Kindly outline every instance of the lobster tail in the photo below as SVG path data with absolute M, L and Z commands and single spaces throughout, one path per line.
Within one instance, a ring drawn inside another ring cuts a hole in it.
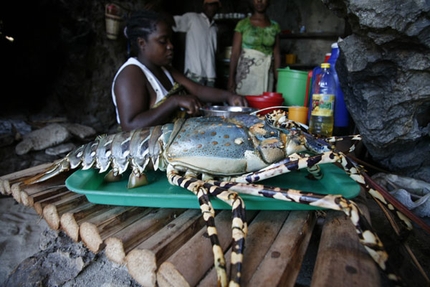
M 62 159 L 55 162 L 49 167 L 44 171 L 32 177 L 28 178 L 23 181 L 24 184 L 29 185 L 36 183 L 42 182 L 54 177 L 63 172 L 70 170 L 70 163 L 66 157 Z
M 61 173 L 77 168 L 78 166 L 82 164 L 85 155 L 85 151 L 88 146 L 93 147 L 95 142 L 96 143 L 99 141 L 97 140 L 94 142 L 92 142 L 86 145 L 83 145 L 70 152 L 63 158 L 54 162 L 51 166 L 46 169 L 38 174 L 32 177 L 23 180 L 23 184 L 29 185 L 45 181 L 54 177 Z M 88 168 L 92 167 L 93 163 L 87 167 Z
M 120 179 L 122 174 L 128 169 L 132 169 L 129 187 L 134 187 L 147 184 L 147 181 L 144 172 L 147 168 L 152 167 L 156 169 L 164 166 L 159 159 L 163 149 L 162 144 L 158 141 L 163 132 L 160 125 L 159 127 L 141 129 L 109 135 L 100 135 L 93 141 L 83 145 L 70 152 L 62 159 L 55 162 L 47 169 L 35 176 L 24 180 L 23 183 L 28 185 L 44 181 L 54 177 L 60 173 L 81 167 L 84 171 L 91 168 L 97 168 L 101 174 L 111 168 L 106 179 L 109 181 L 114 181 Z

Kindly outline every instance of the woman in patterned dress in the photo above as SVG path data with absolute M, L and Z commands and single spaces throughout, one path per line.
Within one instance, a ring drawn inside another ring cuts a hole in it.
M 244 19 L 238 22 L 235 28 L 232 47 L 232 52 L 230 60 L 230 65 L 228 89 L 232 92 L 242 95 L 258 95 L 268 91 L 273 92 L 274 82 L 277 78 L 277 70 L 280 66 L 280 54 L 279 39 L 280 27 L 278 23 L 272 20 L 267 16 L 266 11 L 270 1 L 268 0 L 251 0 L 253 12 L 251 16 Z

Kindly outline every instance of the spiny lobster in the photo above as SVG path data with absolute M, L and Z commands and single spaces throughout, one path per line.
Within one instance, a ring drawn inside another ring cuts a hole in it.
M 239 115 L 231 118 L 211 117 L 199 117 L 179 120 L 165 125 L 97 137 L 95 141 L 83 145 L 52 165 L 46 172 L 24 181 L 26 185 L 49 179 L 64 171 L 80 167 L 84 169 L 97 168 L 101 172 L 109 171 L 106 176 L 107 181 L 117 180 L 128 168 L 132 170 L 129 178 L 128 189 L 148 183 L 144 172 L 150 169 L 166 171 L 168 180 L 172 184 L 188 189 L 198 197 L 202 214 L 207 225 L 207 229 L 213 248 L 215 266 L 220 286 L 239 286 L 247 224 L 245 218 L 245 205 L 239 194 L 245 194 L 268 197 L 342 211 L 350 218 L 363 245 L 382 270 L 386 272 L 390 280 L 397 282 L 401 280 L 394 272 L 388 260 L 388 255 L 382 243 L 355 203 L 339 195 L 324 195 L 297 190 L 266 186 L 254 183 L 262 180 L 295 170 L 306 168 L 317 178 L 321 176 L 318 164 L 329 163 L 339 163 L 350 177 L 375 196 L 383 198 L 377 191 L 369 186 L 363 175 L 362 168 L 344 154 L 333 150 L 329 139 L 324 140 L 316 138 L 307 133 L 301 125 L 287 119 L 285 112 L 278 110 L 266 115 L 265 119 L 250 115 Z M 233 214 L 232 227 L 231 280 L 227 275 L 223 252 L 218 242 L 214 219 L 215 214 L 208 195 L 214 196 L 231 205 Z M 403 218 L 407 227 L 411 228 L 410 222 Z

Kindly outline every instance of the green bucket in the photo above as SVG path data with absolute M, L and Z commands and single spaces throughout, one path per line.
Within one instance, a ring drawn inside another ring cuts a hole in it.
M 278 69 L 277 93 L 282 93 L 284 100 L 284 104 L 287 106 L 306 106 L 309 104 L 305 103 L 307 88 L 308 76 L 308 72 L 306 71 L 292 70 L 288 67 L 282 69 Z

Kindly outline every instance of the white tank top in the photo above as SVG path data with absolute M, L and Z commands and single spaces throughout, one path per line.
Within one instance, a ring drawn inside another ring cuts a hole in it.
M 154 105 L 163 99 L 168 92 L 160 82 L 148 68 L 140 62 L 134 57 L 130 57 L 119 69 L 114 77 L 112 86 L 111 91 L 113 103 L 115 107 L 116 113 L 116 117 L 118 124 L 120 124 L 120 120 L 118 112 L 116 100 L 116 96 L 114 90 L 116 80 L 119 73 L 126 67 L 130 65 L 135 65 L 139 67 L 144 73 L 156 94 L 156 100 Z M 164 72 L 173 85 L 174 81 L 170 73 L 163 66 L 162 68 Z

